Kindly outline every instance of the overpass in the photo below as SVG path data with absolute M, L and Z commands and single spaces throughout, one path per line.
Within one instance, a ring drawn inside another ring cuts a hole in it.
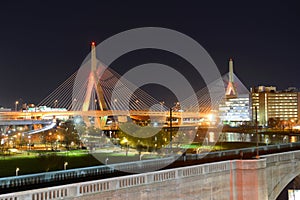
M 248 199 L 255 200 L 266 199 L 275 200 L 288 183 L 300 174 L 300 150 L 288 152 L 261 156 L 260 159 L 238 160 L 231 160 L 219 162 L 184 167 L 132 175 L 78 183 L 14 193 L 1 195 L 0 200 L 6 200 L 10 199 L 19 200 L 19 199 L 30 200 L 61 199 L 81 199 L 85 200 L 92 199 L 172 199 L 227 199 L 231 200 Z
M 0 126 L 4 126 L 17 125 L 32 125 L 36 124 L 49 125 L 53 123 L 53 120 L 25 120 L 27 119 L 23 120 L 16 120 L 10 119 L 12 120 L 0 120 Z
M 56 121 L 54 120 L 44 120 L 32 119 L 28 119 L 24 118 L 26 119 L 1 119 L 0 122 L 0 126 L 16 126 L 33 125 L 43 125 L 41 128 L 37 129 L 30 130 L 22 133 L 27 134 L 34 134 L 53 129 L 56 125 Z
M 40 118 L 42 119 L 46 117 L 61 116 L 93 116 L 97 117 L 112 116 L 148 116 L 165 117 L 169 117 L 171 112 L 167 111 L 160 111 L 138 110 L 106 110 L 102 111 L 98 110 L 82 111 L 75 111 L 69 110 L 71 111 L 48 111 L 26 112 L 2 112 L 1 111 L 0 116 L 5 119 L 27 119 L 28 117 L 33 118 Z M 208 118 L 209 113 L 191 112 L 172 112 L 172 116 L 175 118 L 189 117 L 200 118 Z
M 71 117 L 82 116 L 85 122 L 90 121 L 86 118 L 91 117 L 95 118 L 95 124 L 100 128 L 104 130 L 108 128 L 104 125 L 106 125 L 106 121 L 108 116 L 112 116 L 117 118 L 121 116 L 129 117 L 132 119 L 139 120 L 151 118 L 152 123 L 156 122 L 161 123 L 169 123 L 170 111 L 160 111 L 138 110 L 99 110 L 78 111 L 68 110 L 70 111 L 65 111 L 48 111 L 26 112 L 0 112 L 0 125 L 16 125 L 39 124 L 43 124 L 47 125 L 52 120 L 56 118 L 67 119 Z M 200 122 L 204 122 L 205 124 L 210 123 L 210 113 L 190 112 L 176 112 L 172 111 L 172 118 L 177 120 L 176 124 L 173 120 L 173 124 L 181 126 L 188 125 L 200 125 Z

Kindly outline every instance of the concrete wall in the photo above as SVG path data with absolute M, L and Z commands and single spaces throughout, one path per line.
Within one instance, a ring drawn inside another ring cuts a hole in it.
M 232 194 L 231 188 L 236 184 L 235 175 L 236 161 L 227 161 L 223 162 L 186 167 L 161 171 L 108 179 L 80 183 L 67 185 L 44 189 L 40 189 L 31 191 L 20 192 L 15 194 L 4 195 L 0 197 L 1 200 L 9 199 L 11 197 L 17 197 L 17 199 L 32 200 L 57 199 L 117 199 L 196 199 L 216 199 L 220 200 L 233 199 L 237 199 L 237 196 Z
M 291 181 L 300 174 L 300 151 L 294 151 L 296 152 L 279 153 L 281 154 L 271 155 L 266 156 L 265 155 L 267 168 L 266 169 L 266 180 L 268 184 L 268 195 L 269 199 L 276 199 L 286 186 Z

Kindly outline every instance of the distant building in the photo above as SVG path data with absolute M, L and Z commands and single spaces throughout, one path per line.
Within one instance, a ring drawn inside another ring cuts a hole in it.
M 11 110 L 11 108 L 5 108 L 1 106 L 0 107 L 0 112 L 10 112 Z
M 222 77 L 225 85 L 227 86 L 225 96 L 219 106 L 219 117 L 221 121 L 223 124 L 227 124 L 231 126 L 237 126 L 243 124 L 243 123 L 251 121 L 251 116 L 249 100 L 249 92 L 248 90 L 233 72 L 233 61 L 231 58 L 229 61 L 229 73 L 226 74 Z
M 251 120 L 250 116 L 249 105 L 249 95 L 245 94 L 247 95 L 239 95 L 239 97 L 233 98 L 228 98 L 224 100 L 223 101 L 219 106 L 219 116 L 221 120 L 224 124 L 228 124 L 232 126 L 240 125 L 241 124 L 245 122 L 249 122 Z
M 63 112 L 68 110 L 65 108 L 53 108 L 45 106 L 39 106 L 37 107 L 28 107 L 27 110 L 23 110 L 23 112 L 49 112 L 54 111 Z
M 257 110 L 257 120 L 259 125 L 267 126 L 271 119 L 273 122 L 274 120 L 279 121 L 294 122 L 296 123 L 299 119 L 300 106 L 299 102 L 300 98 L 300 94 L 296 88 L 292 87 L 282 91 L 277 91 L 276 88 L 272 86 L 268 87 L 263 86 L 259 86 L 255 88 L 251 88 L 250 93 L 251 101 L 252 119 L 254 123 L 256 116 L 255 110 L 255 106 Z

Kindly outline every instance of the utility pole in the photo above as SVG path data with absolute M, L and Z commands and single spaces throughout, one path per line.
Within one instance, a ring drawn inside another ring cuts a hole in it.
M 172 108 L 170 108 L 170 149 L 172 153 Z
M 259 148 L 258 144 L 259 140 L 258 132 L 258 128 L 257 113 L 257 106 L 255 106 L 255 122 L 256 136 L 256 158 L 259 159 Z

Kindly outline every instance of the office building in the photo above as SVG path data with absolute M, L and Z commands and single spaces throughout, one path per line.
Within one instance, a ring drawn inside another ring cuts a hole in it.
M 281 91 L 277 91 L 275 87 L 271 86 L 271 87 L 259 86 L 255 88 L 251 88 L 250 100 L 251 104 L 252 116 L 253 123 L 256 119 L 256 109 L 257 111 L 257 120 L 259 125 L 266 126 L 270 125 L 271 121 L 283 122 L 286 124 L 297 123 L 299 119 L 299 113 L 300 109 L 299 105 L 300 93 L 294 88 L 289 88 L 285 90 Z

